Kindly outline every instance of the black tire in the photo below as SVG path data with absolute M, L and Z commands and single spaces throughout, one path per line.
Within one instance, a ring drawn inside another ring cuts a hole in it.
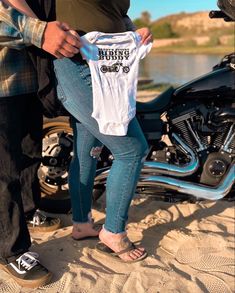
M 43 158 L 42 163 L 39 169 L 38 174 L 41 190 L 42 199 L 41 197 L 40 209 L 52 213 L 68 213 L 71 209 L 71 204 L 68 189 L 68 169 L 71 158 L 73 140 L 72 131 L 70 124 L 69 117 L 61 116 L 56 118 L 50 119 L 45 118 L 43 126 L 43 149 L 42 154 Z M 55 152 L 57 148 L 67 148 L 62 154 L 66 162 L 65 166 L 52 167 L 47 164 L 49 162 L 44 160 L 46 156 L 50 155 L 52 160 L 57 159 L 59 153 Z M 103 194 L 106 186 L 97 184 L 93 190 L 93 202 L 97 201 Z M 59 143 L 59 137 L 62 136 L 62 143 Z M 109 152 L 106 154 L 104 150 L 104 158 L 108 156 Z M 104 167 L 100 162 L 100 168 Z
M 68 168 L 72 154 L 72 147 L 73 141 L 72 130 L 70 126 L 69 117 L 61 116 L 53 119 L 44 119 L 43 130 L 43 149 L 42 154 L 43 158 L 42 163 L 39 169 L 38 174 L 41 190 L 41 195 L 42 195 L 40 207 L 43 210 L 54 213 L 67 213 L 70 211 L 71 207 L 70 199 L 68 191 Z M 59 159 L 64 162 L 63 164 L 54 166 L 50 164 Z
M 107 73 L 108 69 L 106 65 L 103 65 L 103 67 L 102 65 L 100 69 L 102 73 Z
M 103 185 L 101 186 L 96 186 L 93 190 L 93 203 L 97 202 L 100 197 L 102 197 L 105 192 L 105 186 Z
M 130 69 L 128 66 L 124 66 L 123 68 L 123 72 L 126 73 L 127 73 L 131 70 Z

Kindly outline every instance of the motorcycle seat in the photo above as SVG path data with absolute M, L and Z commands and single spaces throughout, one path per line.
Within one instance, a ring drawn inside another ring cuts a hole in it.
M 169 88 L 152 100 L 148 102 L 138 102 L 137 100 L 136 107 L 137 113 L 144 113 L 159 112 L 167 106 L 171 99 L 172 95 L 175 90 L 173 87 L 169 87 Z

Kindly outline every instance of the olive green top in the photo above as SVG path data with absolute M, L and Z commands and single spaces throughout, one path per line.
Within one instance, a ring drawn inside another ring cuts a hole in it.
M 130 5 L 130 0 L 56 0 L 56 12 L 57 20 L 68 23 L 73 29 L 86 32 L 94 31 L 98 31 L 108 33 L 116 33 L 125 31 L 125 24 L 123 18 L 126 15 Z

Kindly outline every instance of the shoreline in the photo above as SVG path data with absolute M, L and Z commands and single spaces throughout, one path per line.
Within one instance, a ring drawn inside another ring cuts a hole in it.
M 136 100 L 139 102 L 148 102 L 152 100 L 158 96 L 158 95 L 162 92 L 156 89 L 157 90 L 148 89 L 150 90 L 138 90 L 137 92 L 137 96 Z

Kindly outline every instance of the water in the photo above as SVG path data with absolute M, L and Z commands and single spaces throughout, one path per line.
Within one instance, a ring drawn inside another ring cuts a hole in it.
M 211 71 L 212 67 L 220 61 L 223 56 L 219 55 L 183 54 L 149 54 L 146 58 L 141 61 L 140 65 L 140 69 L 139 76 L 151 79 L 153 79 L 154 83 L 170 83 L 176 85 L 180 85 L 185 83 L 199 76 L 207 73 Z

